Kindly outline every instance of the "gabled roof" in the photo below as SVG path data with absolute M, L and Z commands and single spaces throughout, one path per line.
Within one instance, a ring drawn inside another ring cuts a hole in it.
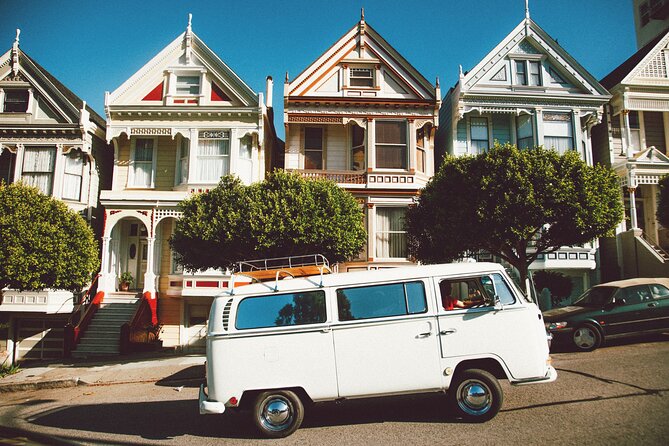
M 621 83 L 628 83 L 634 76 L 633 74 L 637 72 L 641 69 L 661 51 L 666 47 L 669 42 L 669 31 L 659 35 L 642 48 L 635 53 L 601 80 L 601 84 L 606 88 L 610 89 Z
M 669 166 L 669 157 L 654 147 L 649 147 L 633 155 L 633 161 L 637 163 L 650 164 L 664 164 Z
M 462 76 L 459 82 L 462 90 L 470 89 L 491 70 L 496 68 L 498 62 L 508 56 L 511 52 L 525 41 L 540 53 L 546 56 L 549 61 L 565 72 L 578 88 L 594 96 L 609 95 L 608 91 L 582 66 L 547 33 L 530 18 L 529 14 L 506 37 L 471 70 L 466 75 Z
M 323 82 L 334 74 L 342 63 L 370 63 L 375 62 L 383 67 L 388 72 L 392 82 L 405 91 L 415 99 L 424 100 L 436 100 L 435 87 L 377 32 L 364 20 L 364 12 L 361 19 L 315 61 L 301 72 L 287 87 L 286 93 L 288 97 L 296 96 L 307 97 L 313 94 L 319 86 Z
M 210 75 L 216 79 L 234 98 L 244 106 L 258 106 L 259 96 L 190 29 L 190 22 L 187 30 L 182 33 L 135 73 L 120 86 L 110 94 L 106 105 L 128 105 L 133 102 L 130 97 L 143 97 L 156 87 L 155 83 L 159 84 L 162 80 L 166 69 L 185 67 L 192 68 L 199 66 L 206 68 Z M 185 54 L 189 56 L 184 63 Z
M 11 69 L 8 74 L 16 73 L 21 76 L 36 90 L 40 92 L 42 97 L 53 107 L 63 120 L 73 124 L 79 124 L 80 116 L 84 101 L 63 84 L 19 47 L 18 30 L 17 37 L 13 47 L 0 57 L 0 73 L 5 72 L 2 68 L 6 66 Z M 85 105 L 91 120 L 101 127 L 105 126 L 105 120 L 89 106 Z

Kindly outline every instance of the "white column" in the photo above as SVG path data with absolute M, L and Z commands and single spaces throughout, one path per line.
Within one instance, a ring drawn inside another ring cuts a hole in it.
M 629 110 L 622 110 L 621 115 L 622 113 L 623 137 L 623 147 L 626 154 L 627 158 L 631 158 L 633 153 L 631 145 L 631 136 L 629 120 Z
M 543 116 L 543 111 L 540 107 L 535 110 L 534 129 L 535 133 L 534 138 L 534 145 L 544 145 L 544 139 Z
M 635 187 L 629 187 L 628 189 L 630 197 L 630 217 L 632 229 L 638 229 L 638 225 L 636 209 L 635 196 Z
M 237 173 L 238 171 L 240 142 L 238 137 L 239 133 L 237 128 L 231 128 L 230 131 L 230 143 L 229 173 Z
M 411 173 L 416 171 L 416 157 L 417 153 L 416 142 L 416 127 L 414 119 L 409 119 L 408 126 L 408 152 L 409 158 L 408 169 Z
M 190 129 L 189 147 L 188 156 L 188 174 L 187 183 L 191 184 L 195 182 L 196 174 L 195 176 L 196 163 L 196 159 L 198 147 L 198 129 Z
M 376 168 L 375 157 L 375 141 L 374 132 L 374 120 L 371 118 L 367 118 L 366 134 L 367 150 L 367 170 L 370 171 L 374 170 Z
M 107 294 L 115 292 L 115 278 L 110 269 L 110 246 L 111 236 L 102 236 L 102 250 L 101 266 L 99 282 L 99 289 Z
M 144 285 L 143 292 L 149 292 L 154 296 L 156 291 L 155 282 L 156 276 L 154 272 L 153 261 L 154 257 L 154 253 L 155 237 L 147 237 L 147 257 L 146 261 L 147 265 L 147 269 L 144 278 Z

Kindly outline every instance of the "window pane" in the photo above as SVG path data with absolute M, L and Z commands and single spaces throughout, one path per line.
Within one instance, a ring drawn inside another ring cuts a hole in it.
M 364 129 L 356 125 L 352 125 L 351 130 L 351 170 L 363 170 L 365 167 L 365 148 L 364 139 L 365 133 Z
M 246 136 L 240 139 L 240 158 L 245 159 L 249 159 L 249 161 L 252 157 L 252 145 L 251 138 L 250 136 Z
M 527 85 L 527 80 L 525 68 L 525 61 L 517 61 L 515 62 L 516 68 L 516 83 L 520 85 Z
M 337 296 L 339 319 L 344 321 L 402 315 L 406 314 L 406 307 L 404 293 L 404 287 L 400 284 L 395 284 L 391 285 L 386 285 L 337 290 Z
M 134 161 L 152 161 L 153 153 L 153 139 L 137 139 L 136 142 Z
M 426 164 L 425 166 L 426 158 L 425 151 L 421 149 L 417 149 L 416 166 L 418 172 L 424 173 L 426 170 Z
M 52 182 L 54 165 L 55 161 L 56 149 L 47 147 L 25 147 L 23 167 L 22 180 L 28 185 L 37 187 L 44 193 L 48 195 L 52 193 Z
M 197 177 L 199 181 L 208 182 L 215 182 L 219 181 L 221 177 L 229 173 L 229 139 L 200 139 L 198 143 L 197 170 Z
M 373 74 L 372 69 L 366 68 L 351 68 L 349 74 L 350 72 L 350 85 L 353 86 L 374 87 Z
M 5 91 L 5 95 L 4 112 L 13 112 L 26 113 L 28 105 L 29 94 L 27 90 L 21 90 L 7 89 Z
M 487 151 L 489 147 L 488 120 L 485 118 L 474 118 L 470 118 L 470 126 L 471 142 L 473 153 L 481 153 Z
M 530 75 L 530 85 L 535 86 L 537 86 L 541 85 L 540 69 L 540 65 L 538 61 L 530 61 L 529 63 Z
M 408 312 L 411 314 L 423 313 L 423 312 L 427 311 L 425 291 L 424 290 L 424 284 L 421 282 L 414 282 L 410 283 L 406 283 L 405 286 L 406 291 L 408 308 Z
M 247 329 L 322 323 L 326 321 L 325 295 L 323 291 L 313 291 L 309 292 L 294 293 L 279 295 L 274 295 L 246 298 L 241 301 L 238 308 L 235 325 L 237 329 Z
M 517 124 L 518 148 L 529 148 L 533 146 L 533 132 L 532 117 L 527 115 L 517 117 Z
M 390 207 L 386 208 L 380 207 L 376 209 L 376 257 L 385 258 L 406 258 L 406 233 L 404 227 L 404 222 L 405 208 L 401 207 Z
M 305 150 L 305 169 L 323 169 L 322 156 L 322 152 L 315 150 Z
M 406 145 L 406 123 L 403 121 L 376 121 L 376 143 L 402 144 Z
M 80 200 L 83 168 L 84 164 L 84 159 L 82 155 L 78 153 L 73 153 L 66 156 L 65 169 L 65 174 L 63 178 L 63 198 L 67 199 L 76 200 Z
M 396 146 L 378 145 L 377 143 L 376 150 L 376 165 L 378 168 L 401 169 L 406 169 L 406 146 Z
M 176 85 L 177 94 L 182 95 L 196 95 L 200 93 L 200 76 L 177 76 L 177 87 Z
M 305 149 L 322 149 L 322 129 L 318 128 L 307 127 L 305 130 Z

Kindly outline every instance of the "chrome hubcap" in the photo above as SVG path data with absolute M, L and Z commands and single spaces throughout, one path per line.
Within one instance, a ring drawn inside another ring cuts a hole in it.
M 481 415 L 487 412 L 490 408 L 492 404 L 492 395 L 489 388 L 482 382 L 474 380 L 467 380 L 460 384 L 457 394 L 457 401 L 460 408 L 465 412 L 471 415 Z
M 293 416 L 292 411 L 292 407 L 286 399 L 279 397 L 275 397 L 268 400 L 264 406 L 261 415 L 261 419 L 263 426 L 270 430 L 279 431 L 286 429 L 291 424 Z
M 595 343 L 595 336 L 591 329 L 585 328 L 578 328 L 574 333 L 573 337 L 576 345 L 582 348 L 591 348 Z

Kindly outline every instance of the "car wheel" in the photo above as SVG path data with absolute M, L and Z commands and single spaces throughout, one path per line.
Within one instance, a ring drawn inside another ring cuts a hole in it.
M 591 351 L 599 347 L 602 341 L 602 337 L 598 329 L 593 324 L 583 324 L 575 329 L 572 335 L 572 341 L 577 350 L 582 351 Z
M 255 401 L 253 412 L 253 421 L 260 433 L 264 436 L 270 438 L 280 438 L 288 436 L 297 430 L 300 426 L 303 420 L 304 412 L 303 404 L 297 395 L 291 391 L 283 390 L 285 391 L 270 391 L 259 394 Z
M 450 405 L 455 412 L 456 416 L 471 422 L 484 422 L 494 418 L 501 408 L 503 400 L 503 391 L 497 379 L 490 373 L 484 370 L 476 369 L 468 369 L 457 375 L 454 379 L 455 382 L 451 385 L 448 395 L 449 395 Z

